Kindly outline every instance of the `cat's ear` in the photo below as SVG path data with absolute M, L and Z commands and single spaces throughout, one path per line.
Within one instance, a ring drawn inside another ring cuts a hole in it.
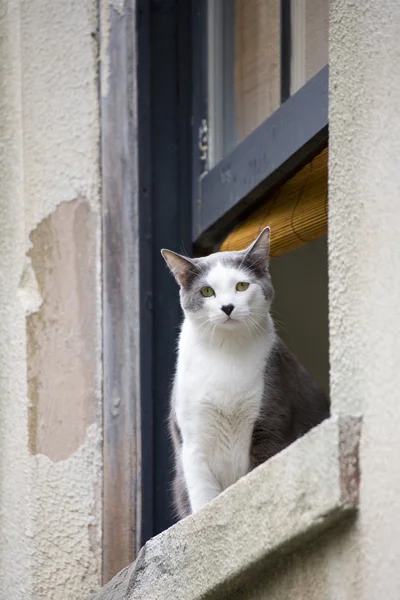
M 190 259 L 172 251 L 162 248 L 161 253 L 177 282 L 181 287 L 188 287 L 193 279 L 196 271 L 196 268 L 194 264 Z
M 268 269 L 269 261 L 270 239 L 270 227 L 266 226 L 261 232 L 253 243 L 245 250 L 246 258 L 251 258 L 253 264 L 259 268 Z

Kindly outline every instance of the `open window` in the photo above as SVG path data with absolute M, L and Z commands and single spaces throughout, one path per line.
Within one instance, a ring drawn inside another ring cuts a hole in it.
M 103 231 L 104 278 L 104 467 L 103 572 L 104 582 L 133 560 L 144 542 L 173 523 L 171 505 L 171 453 L 166 424 L 171 379 L 175 363 L 176 338 L 181 317 L 175 286 L 159 253 L 162 246 L 201 255 L 217 249 L 245 247 L 268 222 L 272 228 L 272 275 L 276 291 L 275 314 L 280 334 L 324 388 L 328 387 L 327 273 L 326 266 L 328 122 L 327 1 L 316 0 L 126 0 L 123 14 L 113 7 L 104 24 L 108 59 L 105 81 L 108 93 L 101 98 L 103 199 L 105 204 Z
M 236 250 L 245 248 L 267 224 L 272 227 L 271 268 L 275 290 L 274 315 L 279 334 L 328 394 L 328 300 L 326 235 L 327 231 L 328 99 L 328 3 L 323 0 L 209 0 L 194 4 L 193 35 L 194 84 L 193 91 L 194 128 L 193 145 L 193 239 L 195 250 L 201 254 L 217 249 Z

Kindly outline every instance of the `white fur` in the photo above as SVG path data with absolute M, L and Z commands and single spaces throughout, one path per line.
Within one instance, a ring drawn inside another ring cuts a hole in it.
M 206 298 L 202 309 L 194 313 L 187 313 L 181 330 L 175 389 L 175 409 L 177 421 L 182 435 L 182 464 L 192 511 L 196 511 L 249 471 L 249 453 L 253 427 L 259 413 L 264 383 L 265 362 L 275 342 L 275 334 L 267 302 L 258 283 L 251 283 L 247 291 L 236 292 L 236 284 L 247 279 L 245 273 L 220 263 L 209 272 L 207 282 L 215 291 L 215 297 Z M 228 303 L 235 306 L 230 320 L 220 308 Z

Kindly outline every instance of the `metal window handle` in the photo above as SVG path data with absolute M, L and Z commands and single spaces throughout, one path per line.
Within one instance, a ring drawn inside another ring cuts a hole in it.
M 202 119 L 201 126 L 200 124 L 198 135 L 198 145 L 200 152 L 200 160 L 206 164 L 208 160 L 209 138 L 209 133 L 208 124 L 206 119 Z

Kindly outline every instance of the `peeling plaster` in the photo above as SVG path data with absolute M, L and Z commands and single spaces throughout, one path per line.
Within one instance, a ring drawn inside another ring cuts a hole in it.
M 30 404 L 29 417 L 29 444 L 31 453 L 41 452 L 55 461 L 66 458 L 83 443 L 87 426 L 95 420 L 96 374 L 97 353 L 92 341 L 96 338 L 96 315 L 93 309 L 98 302 L 96 287 L 87 283 L 96 279 L 96 232 L 98 225 L 96 216 L 91 212 L 89 203 L 83 197 L 70 202 L 61 204 L 37 226 L 30 236 L 32 247 L 28 254 L 32 264 L 31 271 L 37 284 L 38 292 L 43 301 L 39 309 L 27 317 L 28 348 L 28 380 Z
M 21 302 L 27 316 L 39 311 L 42 304 L 42 299 L 35 274 L 32 268 L 32 264 L 30 258 L 26 257 L 26 264 L 21 277 L 18 293 Z

